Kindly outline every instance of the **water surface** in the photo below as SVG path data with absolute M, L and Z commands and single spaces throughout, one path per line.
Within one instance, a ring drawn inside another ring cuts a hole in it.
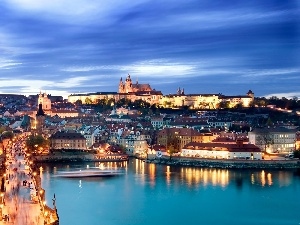
M 188 224 L 253 225 L 257 224 L 274 225 L 300 225 L 300 176 L 296 171 L 264 170 L 237 170 L 206 168 L 176 167 L 161 165 L 149 164 L 134 159 L 128 162 L 118 163 L 104 163 L 99 166 L 123 171 L 122 175 L 114 177 L 94 178 L 64 178 L 55 176 L 58 172 L 98 167 L 100 163 L 62 164 L 43 164 L 42 184 L 46 191 L 46 199 L 50 206 L 52 202 L 54 192 L 61 225 L 80 225 L 84 224 L 91 225 L 119 225 Z

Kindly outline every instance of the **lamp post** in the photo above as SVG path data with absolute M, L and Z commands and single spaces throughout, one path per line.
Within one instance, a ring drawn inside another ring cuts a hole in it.
M 34 148 L 34 152 L 35 154 L 38 148 L 38 144 L 34 145 L 35 149 Z
M 1 202 L 0 207 L 0 211 L 1 209 L 0 213 L 1 219 L 3 216 L 3 206 L 4 206 Z

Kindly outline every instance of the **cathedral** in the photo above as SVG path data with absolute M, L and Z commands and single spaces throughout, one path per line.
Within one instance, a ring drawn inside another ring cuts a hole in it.
M 135 84 L 133 84 L 129 73 L 124 83 L 122 80 L 122 77 L 121 77 L 119 85 L 119 89 L 118 93 L 131 93 L 142 92 L 146 92 L 153 91 L 150 85 L 148 84 L 139 84 L 137 80 Z

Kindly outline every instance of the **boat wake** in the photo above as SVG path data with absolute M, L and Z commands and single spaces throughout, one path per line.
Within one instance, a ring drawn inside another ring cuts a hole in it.
M 123 174 L 124 173 L 118 170 L 102 170 L 98 169 L 92 170 L 93 169 L 88 169 L 86 170 L 71 171 L 61 172 L 57 172 L 59 173 L 53 176 L 59 177 L 72 178 L 76 178 L 93 177 L 109 177 L 118 176 Z

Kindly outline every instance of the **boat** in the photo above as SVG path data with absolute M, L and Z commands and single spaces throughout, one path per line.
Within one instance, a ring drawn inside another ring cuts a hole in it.
M 68 171 L 64 172 L 60 172 L 54 176 L 60 177 L 71 178 L 76 178 L 93 177 L 110 177 L 117 176 L 123 174 L 121 171 L 117 170 L 103 170 L 95 169 L 97 170 L 88 169 L 86 170 Z

